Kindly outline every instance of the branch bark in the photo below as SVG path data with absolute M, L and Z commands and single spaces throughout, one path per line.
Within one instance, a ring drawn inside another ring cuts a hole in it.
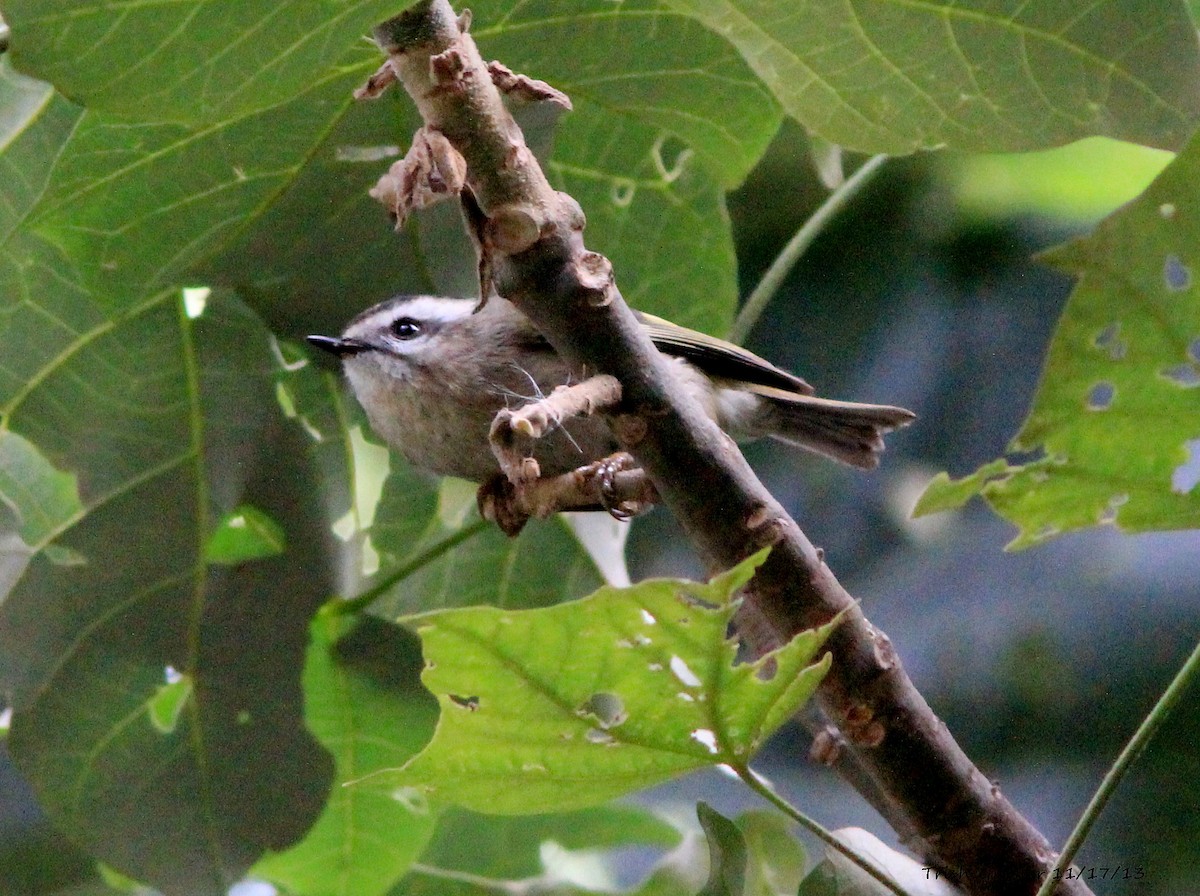
M 754 580 L 740 624 L 743 637 L 760 652 L 848 610 L 828 645 L 835 659 L 817 699 L 844 739 L 832 763 L 845 763 L 859 789 L 885 814 L 908 846 L 974 896 L 1034 895 L 1055 854 L 1044 838 L 968 759 L 907 677 L 887 636 L 869 623 L 804 534 L 755 477 L 736 446 L 681 388 L 619 294 L 608 259 L 583 245 L 584 215 L 573 198 L 552 189 L 504 105 L 483 60 L 446 0 L 426 0 L 375 29 L 375 37 L 430 130 L 443 134 L 466 161 L 467 182 L 484 216 L 482 239 L 497 293 L 517 305 L 563 355 L 620 381 L 623 401 L 610 420 L 623 449 L 633 453 L 710 568 L 725 569 L 768 544 L 774 549 Z M 1063 881 L 1055 892 L 1077 896 L 1091 892 L 1079 881 Z

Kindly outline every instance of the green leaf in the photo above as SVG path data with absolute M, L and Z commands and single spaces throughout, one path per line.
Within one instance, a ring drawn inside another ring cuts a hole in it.
M 515 540 L 506 536 L 491 524 L 476 530 L 477 517 L 472 514 L 468 541 L 462 542 L 457 538 L 464 526 L 448 528 L 439 522 L 432 524 L 419 549 L 398 565 L 404 566 L 423 561 L 376 605 L 376 611 L 389 616 L 405 615 L 437 607 L 462 607 L 488 605 L 517 609 L 550 606 L 589 593 L 604 583 L 593 562 L 562 519 L 532 521 Z M 383 566 L 381 576 L 387 576 L 390 565 Z M 448 543 L 453 547 L 443 552 L 440 548 Z
M 736 262 L 723 193 L 741 182 L 761 156 L 781 121 L 778 107 L 733 47 L 724 39 L 684 16 L 648 2 L 614 4 L 604 0 L 542 0 L 516 5 L 492 2 L 474 5 L 475 34 L 486 57 L 500 59 L 514 69 L 551 82 L 570 96 L 576 109 L 561 119 L 548 172 L 556 187 L 575 195 L 587 217 L 586 244 L 611 258 L 623 296 L 637 307 L 711 333 L 726 332 L 737 303 Z
M 73 351 L 80 334 L 96 327 L 103 318 L 94 302 L 78 286 L 78 271 L 59 253 L 22 227 L 51 178 L 55 159 L 83 112 L 55 95 L 49 87 L 12 72 L 6 57 L 0 57 L 0 182 L 4 182 L 4 202 L 0 202 L 0 345 L 8 348 L 0 354 L 0 421 L 8 421 L 3 407 L 18 399 L 43 372 L 43 348 L 46 356 Z
M 675 828 L 645 810 L 630 806 L 608 805 L 567 812 L 514 817 L 483 815 L 452 807 L 440 815 L 435 838 L 420 859 L 420 868 L 408 876 L 393 896 L 454 896 L 480 893 L 478 881 L 505 882 L 535 890 L 537 881 L 555 885 L 556 894 L 564 884 L 560 871 L 550 866 L 556 854 L 576 852 L 604 861 L 605 853 L 628 846 L 675 847 L 681 840 Z M 568 893 L 583 892 L 583 888 L 571 888 Z
M 1174 157 L 1172 153 L 1098 137 L 1042 152 L 1014 154 L 948 154 L 941 157 L 941 168 L 950 179 L 960 208 L 972 217 L 993 220 L 1033 215 L 1062 221 L 1092 224 L 1141 194 Z
M 72 523 L 83 510 L 76 477 L 70 473 L 56 470 L 34 445 L 16 433 L 0 428 L 0 500 L 12 514 L 16 533 L 31 551 L 44 547 L 54 536 Z
M 997 460 L 956 484 L 939 477 L 918 505 L 923 512 L 950 506 L 977 492 L 1021 531 L 1010 547 L 1023 548 L 1058 534 L 1108 522 L 1127 532 L 1200 527 L 1200 492 L 1195 460 L 1200 449 L 1200 297 L 1192 272 L 1200 269 L 1200 220 L 1194 212 L 1200 180 L 1200 141 L 1197 137 L 1140 198 L 1103 221 L 1092 234 L 1045 253 L 1044 260 L 1079 277 L 1055 334 L 1032 411 L 1009 449 L 1015 452 L 1042 452 L 1042 457 L 1023 464 Z
M 104 301 L 104 314 L 124 311 L 148 293 L 165 286 L 185 285 L 189 270 L 262 216 L 308 161 L 315 142 L 340 119 L 358 77 L 339 71 L 314 80 L 305 92 L 288 104 L 200 128 L 158 121 L 132 122 L 89 110 L 84 112 L 57 153 L 54 170 L 27 218 L 27 231 L 72 260 L 86 286 Z
M 791 831 L 792 823 L 778 812 L 750 811 L 738 816 L 736 823 L 745 841 L 748 853 L 745 893 L 749 896 L 775 896 L 795 893 L 804 875 L 805 865 L 805 851 Z
M 765 739 L 812 694 L 828 667 L 829 659 L 812 662 L 833 624 L 805 633 L 757 663 L 734 665 L 736 647 L 725 634 L 737 604 L 730 599 L 761 560 L 761 554 L 705 585 L 671 580 L 652 580 L 628 589 L 605 588 L 577 603 L 524 611 L 481 608 L 437 612 L 417 618 L 428 664 L 423 680 L 438 698 L 443 712 L 432 743 L 404 768 L 369 777 L 361 786 L 426 793 L 431 800 L 497 813 L 525 813 L 590 805 L 689 771 L 720 763 L 743 766 Z
M 1021 468 L 1010 465 L 1005 459 L 998 459 L 985 465 L 972 474 L 958 479 L 953 479 L 945 472 L 937 474 L 920 497 L 912 512 L 913 517 L 919 517 L 930 514 L 958 508 L 983 491 L 988 483 L 1012 473 Z
M 266 514 L 251 505 L 243 504 L 223 516 L 205 546 L 204 557 L 207 562 L 231 566 L 252 560 L 279 555 L 285 550 L 285 536 L 283 528 Z
M 198 1 L 154 8 L 155 28 L 144 30 L 139 12 L 113 17 L 108 9 L 82 4 L 65 19 L 22 4 L 13 31 L 19 58 L 89 107 L 38 212 L 36 232 L 75 260 L 91 288 L 114 299 L 181 279 L 191 269 L 248 294 L 270 323 L 294 333 L 298 317 L 332 329 L 346 319 L 346 296 L 361 296 L 354 309 L 396 292 L 473 293 L 471 250 L 449 205 L 417 217 L 398 241 L 388 236 L 384 215 L 365 194 L 390 156 L 407 143 L 416 123 L 410 101 L 397 91 L 383 103 L 349 107 L 349 92 L 378 62 L 378 54 L 357 43 L 347 21 L 374 8 L 363 4 L 316 28 L 310 12 L 282 17 L 256 3 L 199 31 L 217 7 Z M 639 306 L 711 332 L 724 331 L 736 305 L 736 265 L 723 202 L 723 191 L 743 180 L 779 124 L 779 108 L 731 46 L 689 18 L 646 3 L 579 2 L 475 8 L 476 34 L 485 52 L 520 70 L 556 81 L 575 98 L 576 112 L 565 117 L 551 172 L 557 183 L 578 191 L 591 221 L 588 244 L 613 257 L 625 293 Z M 148 48 L 129 71 L 133 50 L 119 39 L 129 30 L 138 35 L 131 46 Z M 263 28 L 267 40 L 244 40 L 245 29 Z M 690 244 L 687 254 L 669 251 L 678 240 Z M 40 38 L 44 29 L 55 29 L 53 42 Z M 75 41 L 87 43 L 87 53 L 73 52 Z M 104 22 L 103 41 L 92 31 Z M 664 255 L 680 261 L 664 268 Z M 220 58 L 220 75 L 208 69 Z
M 351 619 L 332 611 L 332 604 L 314 620 L 304 675 L 305 717 L 309 729 L 334 756 L 336 764 L 335 786 L 324 811 L 302 842 L 285 852 L 271 855 L 256 863 L 252 876 L 266 878 L 290 891 L 309 896 L 373 896 L 387 892 L 424 848 L 434 830 L 436 817 L 425 802 L 396 800 L 390 794 L 343 786 L 363 774 L 405 762 L 430 739 L 437 713 L 436 700 L 419 685 L 420 653 L 416 638 L 403 629 L 372 617 Z
M 934 0 L 928 2 L 817 0 L 798 10 L 794 4 L 769 0 L 669 0 L 671 8 L 686 11 L 732 42 L 789 114 L 827 141 L 863 152 L 898 154 L 943 146 L 972 151 L 1021 150 L 1048 147 L 1097 133 L 1174 150 L 1183 144 L 1200 114 L 1200 54 L 1194 25 L 1182 0 L 1108 0 L 1082 7 L 1074 0 L 1042 0 L 1036 3 L 997 3 L 992 0 Z
M 516 70 L 550 82 L 570 96 L 576 110 L 561 121 L 561 137 L 588 149 L 603 171 L 618 177 L 640 169 L 655 145 L 669 139 L 692 148 L 702 164 L 718 175 L 727 190 L 740 183 L 762 154 L 780 122 L 778 107 L 732 44 L 686 16 L 645 0 L 615 4 L 593 0 L 536 0 L 518 5 L 491 0 L 474 5 L 474 34 L 486 58 L 498 58 Z M 669 147 L 662 147 L 660 174 L 674 168 Z
M 747 845 L 741 831 L 735 823 L 714 810 L 707 803 L 701 802 L 697 806 L 697 815 L 707 839 L 709 850 L 709 875 L 706 883 L 696 896 L 743 896 L 745 889 L 748 855 Z
M 147 704 L 151 723 L 159 733 L 167 735 L 173 734 L 182 714 L 194 692 L 193 681 L 186 675 L 172 675 L 168 673 L 168 682 L 158 688 Z
M 214 122 L 249 114 L 294 98 L 331 70 L 348 47 L 368 32 L 373 23 L 395 11 L 395 4 L 380 0 L 347 3 L 275 2 L 248 0 L 234 4 L 202 0 L 183 0 L 166 5 L 113 4 L 86 0 L 59 0 L 51 5 L 37 0 L 6 0 L 4 12 L 11 29 L 11 55 L 21 68 L 56 85 L 60 91 L 88 107 L 138 118 L 151 108 L 157 121 Z
M 351 103 L 349 93 L 357 80 L 345 79 L 312 114 L 323 113 L 325 120 L 302 125 L 304 157 L 265 205 L 248 211 L 244 225 L 218 253 L 199 262 L 196 277 L 232 287 L 253 298 L 253 304 L 276 331 L 296 336 L 316 333 L 337 334 L 352 315 L 373 303 L 396 294 L 474 295 L 477 291 L 474 254 L 454 203 L 443 203 L 414 216 L 402 232 L 395 233 L 383 209 L 367 194 L 392 161 L 403 153 L 420 121 L 411 102 L 401 90 L 392 91 L 374 103 Z M 253 133 L 253 140 L 273 141 L 272 115 L 255 119 L 263 131 Z M 351 55 L 378 64 L 379 56 L 365 47 Z
M 736 259 L 721 187 L 691 160 L 686 149 L 675 146 L 675 172 L 670 180 L 663 178 L 648 153 L 622 174 L 596 166 L 580 150 L 598 145 L 596 135 L 580 135 L 584 142 L 576 147 L 568 133 L 559 138 L 560 151 L 548 167 L 555 186 L 579 200 L 589 222 L 584 236 L 589 247 L 611 258 L 622 294 L 632 306 L 708 333 L 726 333 L 736 308 Z M 650 133 L 634 124 L 609 123 L 604 129 L 633 146 L 646 145 Z M 670 247 L 687 246 L 687 252 L 674 252 Z
M 51 466 L 28 483 L 32 491 L 74 476 L 83 510 L 54 538 L 59 557 L 37 553 L 0 607 L 0 685 L 15 709 L 7 746 L 55 825 L 112 867 L 168 893 L 221 894 L 265 850 L 298 840 L 321 809 L 333 768 L 327 756 L 302 726 L 299 676 L 309 617 L 328 593 L 333 547 L 321 506 L 322 483 L 303 452 L 308 436 L 282 416 L 274 391 L 276 364 L 267 333 L 246 307 L 216 293 L 198 318 L 188 317 L 178 291 L 163 292 L 116 321 L 101 320 L 64 351 L 54 330 L 38 331 L 39 338 L 0 329 L 0 358 L 19 353 L 39 369 L 23 390 L 7 396 L 2 410 L 11 432 L 35 445 Z M 242 505 L 253 505 L 285 526 L 285 552 L 232 568 L 207 564 L 203 554 L 212 521 Z M 167 689 L 179 673 L 192 689 Z
M 0 234 L 6 239 L 34 203 L 54 160 L 46 155 L 45 148 L 64 138 L 78 112 L 56 96 L 49 85 L 26 77 L 12 70 L 7 56 L 0 56 L 0 162 L 4 170 L 5 202 L 0 205 Z M 39 132 L 43 135 L 41 141 L 21 140 L 26 134 Z

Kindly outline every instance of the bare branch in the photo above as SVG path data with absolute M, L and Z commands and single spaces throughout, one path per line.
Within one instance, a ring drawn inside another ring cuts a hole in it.
M 828 643 L 835 660 L 819 694 L 820 705 L 845 738 L 839 753 L 853 756 L 855 767 L 875 784 L 875 800 L 889 803 L 888 816 L 918 855 L 956 880 L 966 892 L 986 896 L 1033 894 L 1054 860 L 1052 848 L 968 759 L 910 682 L 888 638 L 868 622 L 803 533 L 755 477 L 737 448 L 682 388 L 619 294 L 608 261 L 583 245 L 584 215 L 573 198 L 553 191 L 508 112 L 470 36 L 462 33 L 447 0 L 426 0 L 376 29 L 375 36 L 428 126 L 444 134 L 467 162 L 467 182 L 487 222 L 482 228 L 497 294 L 515 303 L 566 358 L 618 379 L 623 397 L 613 427 L 624 448 L 633 453 L 704 559 L 714 569 L 725 569 L 766 545 L 775 546 L 752 585 L 753 614 L 758 624 L 743 628 L 743 635 L 760 651 L 847 611 Z M 1062 881 L 1057 892 L 1079 896 L 1090 892 L 1080 881 Z
M 370 196 L 382 204 L 394 221 L 397 230 L 401 229 L 410 213 L 444 200 L 458 197 L 466 183 L 466 164 L 461 155 L 443 135 L 429 128 L 421 128 L 416 132 L 409 150 L 403 158 L 396 161 L 369 192 Z
M 515 73 L 505 65 L 497 61 L 488 62 L 488 70 L 496 86 L 502 93 L 518 97 L 528 102 L 547 101 L 553 102 L 565 110 L 570 111 L 574 107 L 566 94 L 543 81 Z

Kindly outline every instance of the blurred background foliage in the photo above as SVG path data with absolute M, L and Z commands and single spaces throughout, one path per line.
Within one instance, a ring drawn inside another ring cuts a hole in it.
M 1104 528 L 1075 533 L 1019 554 L 1001 551 L 1014 532 L 981 503 L 914 521 L 908 511 L 936 471 L 962 475 L 1002 454 L 1028 411 L 1047 346 L 1072 282 L 1032 259 L 1037 252 L 1080 233 L 1140 192 L 1171 158 L 1169 153 L 1096 138 L 1046 152 L 1017 155 L 924 153 L 892 160 L 802 259 L 748 341 L 751 348 L 813 380 L 826 395 L 903 404 L 919 412 L 919 423 L 891 438 L 882 471 L 865 476 L 768 443 L 749 447 L 748 455 L 769 486 L 817 543 L 869 617 L 891 636 L 918 687 L 978 764 L 1053 842 L 1062 842 L 1102 773 L 1191 649 L 1200 631 L 1200 535 L 1190 531 L 1129 536 Z M 1200 753 L 1192 733 L 1200 722 L 1200 702 L 1192 696 L 1163 729 L 1105 814 L 1078 860 L 1083 866 L 1143 868 L 1142 879 L 1106 883 L 1105 894 L 1200 892 Z M 742 295 L 747 294 L 783 245 L 828 193 L 814 173 L 804 130 L 788 120 L 744 183 L 727 196 Z M 0 745 L 0 894 L 110 894 L 115 879 L 101 880 L 91 859 L 54 831 Z M 805 748 L 799 728 L 788 726 L 761 757 L 762 770 L 793 800 L 831 824 L 860 824 L 892 843 L 894 836 L 846 787 L 815 765 L 794 763 Z M 658 511 L 632 525 L 629 554 L 632 577 L 702 573 L 667 513 Z M 702 773 L 644 797 L 671 806 L 702 795 L 729 815 L 750 805 L 747 795 L 719 777 Z M 544 531 L 521 561 L 534 577 L 567 564 L 580 584 L 593 580 L 558 529 Z M 337 265 L 361 265 L 361 258 L 304 258 L 313 282 L 338 283 Z M 303 293 L 289 310 L 310 318 L 331 312 Z M 454 272 L 423 272 L 428 288 L 446 286 Z M 440 569 L 410 587 L 450 587 Z M 230 256 L 251 260 L 265 247 L 245 244 Z M 498 542 L 480 563 L 497 563 L 505 548 Z M 638 281 L 644 303 L 654 304 L 653 285 Z M 271 301 L 255 307 L 273 325 Z

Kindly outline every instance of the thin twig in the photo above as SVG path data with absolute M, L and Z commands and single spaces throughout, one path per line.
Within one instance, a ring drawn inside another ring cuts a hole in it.
M 870 180 L 889 157 L 885 155 L 877 155 L 868 160 L 849 178 L 836 188 L 804 223 L 777 256 L 747 299 L 730 330 L 729 340 L 739 344 L 747 338 L 771 299 L 777 292 L 796 263 L 827 225 Z
M 1200 678 L 1200 642 L 1135 732 L 1103 779 L 1068 839 L 1054 866 L 1037 892 L 1036 896 L 1049 896 L 1065 869 L 1069 867 L 1112 794 L 1130 768 L 1168 717 L 1190 685 Z
M 499 893 L 512 894 L 524 893 L 526 889 L 519 881 L 509 881 L 486 877 L 453 869 L 448 869 L 417 862 L 410 865 L 408 869 L 409 873 L 466 885 L 479 889 L 493 890 Z
M 335 610 L 338 614 L 348 614 L 361 612 L 401 581 L 485 529 L 490 525 L 487 521 L 480 519 L 470 523 L 424 551 L 386 576 L 366 591 L 356 597 L 334 604 Z

